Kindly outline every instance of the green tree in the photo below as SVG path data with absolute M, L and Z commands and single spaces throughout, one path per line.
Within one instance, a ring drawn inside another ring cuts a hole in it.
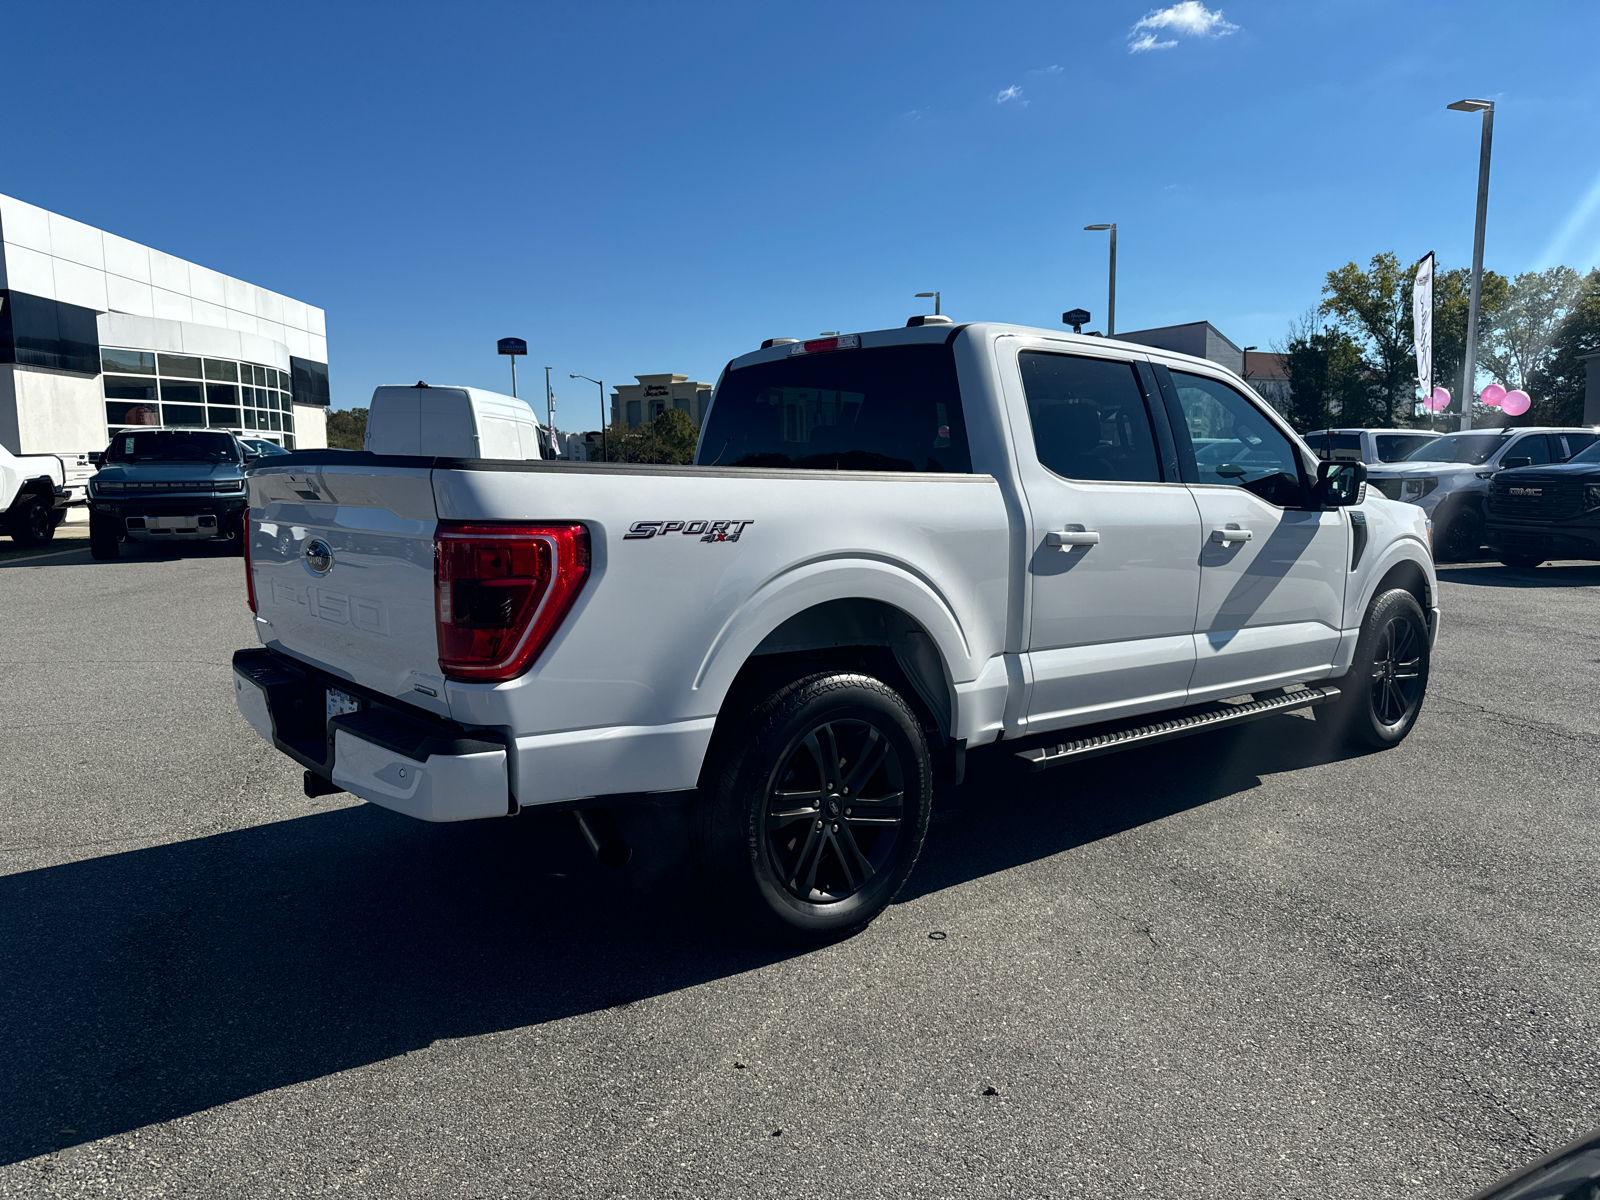
M 1406 270 L 1392 251 L 1375 255 L 1365 271 L 1353 261 L 1327 275 L 1319 312 L 1332 317 L 1359 348 L 1366 362 L 1367 388 L 1373 419 L 1385 426 L 1395 426 L 1397 414 L 1408 418 L 1412 415 L 1416 382 L 1411 313 L 1411 284 L 1415 270 Z
M 1463 378 L 1470 289 L 1470 268 L 1443 270 L 1436 264 L 1434 288 L 1433 340 L 1433 384 L 1446 388 L 1458 401 L 1464 393 L 1476 394 L 1477 388 L 1464 386 Z M 1480 293 L 1480 369 L 1483 362 L 1482 349 L 1485 343 L 1485 329 L 1491 326 L 1506 302 L 1509 284 L 1504 276 L 1492 271 L 1484 271 Z M 1475 420 L 1490 410 L 1475 403 Z
M 1548 363 L 1559 335 L 1584 290 L 1584 278 L 1570 267 L 1556 266 L 1543 271 L 1518 274 L 1507 290 L 1504 301 L 1495 311 L 1484 339 L 1480 359 L 1499 383 L 1509 388 L 1526 388 Z
M 1512 418 L 1515 423 L 1551 425 L 1577 425 L 1583 422 L 1585 404 L 1587 364 L 1577 356 L 1600 350 L 1600 270 L 1591 270 L 1588 275 L 1581 277 L 1576 297 L 1554 334 L 1548 355 L 1530 377 L 1526 389 L 1535 401 L 1524 418 Z
M 1292 325 L 1288 343 L 1282 350 L 1290 383 L 1290 401 L 1286 415 L 1294 427 L 1302 433 L 1336 424 L 1365 426 L 1370 420 L 1366 365 L 1356 344 L 1342 328 L 1320 329 L 1313 316 Z
M 647 424 L 632 428 L 620 421 L 613 422 L 607 430 L 603 450 L 598 442 L 592 447 L 598 461 L 668 464 L 686 464 L 692 461 L 698 437 L 698 428 L 685 412 L 669 408 Z
M 365 408 L 354 408 L 346 410 L 332 410 L 327 415 L 326 425 L 327 443 L 330 448 L 353 450 L 361 450 L 363 446 L 369 409 Z

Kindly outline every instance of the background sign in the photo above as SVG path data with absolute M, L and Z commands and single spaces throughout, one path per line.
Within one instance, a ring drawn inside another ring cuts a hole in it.
M 525 340 L 518 338 L 501 338 L 497 342 L 498 353 L 502 355 L 527 355 L 527 344 Z
M 1434 253 L 1430 252 L 1419 263 L 1413 289 L 1413 310 L 1416 357 L 1419 387 L 1423 396 L 1431 398 L 1433 393 L 1431 352 L 1432 336 Z
M 1064 324 L 1073 326 L 1076 331 L 1091 320 L 1091 312 L 1080 308 L 1064 312 L 1062 318 Z

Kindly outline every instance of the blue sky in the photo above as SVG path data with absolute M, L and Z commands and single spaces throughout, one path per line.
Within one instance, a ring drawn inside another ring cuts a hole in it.
M 363 404 L 375 384 L 424 380 L 507 388 L 495 338 L 522 335 L 530 344 L 523 389 L 552 365 L 562 428 L 595 426 L 598 394 L 568 371 L 613 381 L 665 370 L 705 380 L 764 337 L 895 326 L 925 307 L 912 293 L 939 288 L 953 317 L 1055 325 L 1066 307 L 1105 311 L 1105 235 L 1081 232 L 1092 221 L 1120 223 L 1119 329 L 1210 319 L 1236 342 L 1268 348 L 1316 299 L 1326 270 L 1386 250 L 1460 266 L 1469 259 L 1480 122 L 1444 106 L 1465 95 L 1498 101 L 1486 265 L 1508 274 L 1561 260 L 1581 269 L 1600 264 L 1600 9 L 1591 4 L 1369 3 L 1080 4 L 586 5 L 10 5 L 6 133 L 0 190 L 326 308 L 335 405 Z

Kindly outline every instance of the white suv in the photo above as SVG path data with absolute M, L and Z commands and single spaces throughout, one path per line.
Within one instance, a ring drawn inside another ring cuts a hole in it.
M 1305 442 L 1323 461 L 1360 461 L 1370 466 L 1402 460 L 1425 444 L 1442 435 L 1428 430 L 1405 430 L 1389 428 L 1340 428 L 1315 431 L 1304 435 Z
M 1564 428 L 1492 428 L 1453 433 L 1429 441 L 1400 462 L 1382 464 L 1369 468 L 1369 484 L 1391 499 L 1419 505 L 1432 519 L 1435 554 L 1438 561 L 1456 561 L 1476 555 L 1482 545 L 1484 533 L 1484 507 L 1490 478 L 1498 469 L 1563 462 L 1600 439 L 1600 426 Z

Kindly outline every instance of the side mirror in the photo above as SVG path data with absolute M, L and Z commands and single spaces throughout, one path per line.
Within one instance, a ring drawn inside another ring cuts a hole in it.
M 1514 456 L 1503 459 L 1501 465 L 1501 469 L 1509 469 L 1532 466 L 1532 458 L 1529 456 Z
M 1359 504 L 1364 498 L 1367 475 L 1366 465 L 1359 462 L 1341 462 L 1325 461 L 1319 463 L 1314 491 L 1318 505 L 1322 507 L 1343 507 Z

